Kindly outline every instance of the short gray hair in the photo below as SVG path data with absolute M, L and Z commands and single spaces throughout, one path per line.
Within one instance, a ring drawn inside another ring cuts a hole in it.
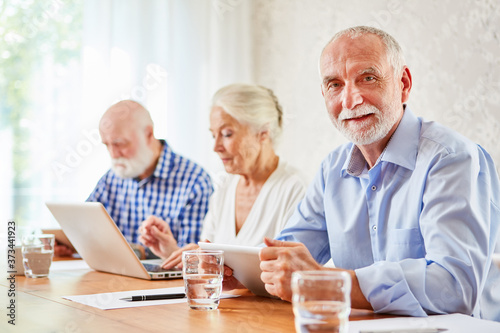
M 212 103 L 212 107 L 220 107 L 227 113 L 239 122 L 243 124 L 249 125 L 251 129 L 257 133 L 267 130 L 271 141 L 275 144 L 282 131 L 282 123 L 283 113 L 282 108 L 272 90 L 259 85 L 245 84 L 241 84 L 237 83 L 228 85 L 218 90 L 213 97 Z
M 325 46 L 321 54 L 323 54 L 324 50 L 328 45 L 342 37 L 345 36 L 349 37 L 353 39 L 366 34 L 374 34 L 380 37 L 381 40 L 385 47 L 386 52 L 389 62 L 393 68 L 395 74 L 397 75 L 399 71 L 401 71 L 406 64 L 402 50 L 399 44 L 396 39 L 384 31 L 374 27 L 364 26 L 356 26 L 341 31 L 335 34 L 332 38 Z

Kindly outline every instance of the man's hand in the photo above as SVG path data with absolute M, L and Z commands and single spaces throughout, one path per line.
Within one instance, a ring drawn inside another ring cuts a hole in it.
M 292 298 L 291 283 L 291 276 L 294 271 L 313 270 L 339 270 L 349 272 L 352 281 L 351 296 L 351 304 L 353 308 L 366 309 L 372 310 L 372 307 L 363 294 L 360 288 L 358 280 L 354 270 L 347 270 L 336 268 L 326 268 L 318 264 L 314 259 L 306 247 L 302 243 L 286 242 L 264 238 L 267 248 L 263 248 L 260 252 L 260 258 L 261 262 L 260 266 L 262 271 L 261 278 L 265 285 L 267 291 L 271 294 L 279 297 L 290 302 Z
M 267 247 L 261 249 L 259 256 L 261 261 L 260 267 L 262 271 L 261 278 L 265 285 L 266 290 L 271 294 L 279 297 L 290 302 L 292 297 L 291 284 L 291 276 L 294 271 L 307 270 L 320 270 L 324 268 L 316 262 L 306 247 L 301 243 L 279 241 L 266 238 L 264 240 Z
M 153 253 L 162 258 L 167 258 L 175 251 L 179 249 L 177 242 L 174 237 L 167 222 L 155 216 L 149 216 L 142 224 L 139 230 L 140 234 L 139 241 L 149 248 L 150 248 Z
M 54 251 L 54 256 L 57 257 L 69 257 L 73 255 L 74 251 L 67 246 L 56 241 L 55 240 Z
M 143 246 L 139 244 L 129 243 L 129 244 L 140 260 L 142 260 L 146 259 L 146 255 L 144 246 Z

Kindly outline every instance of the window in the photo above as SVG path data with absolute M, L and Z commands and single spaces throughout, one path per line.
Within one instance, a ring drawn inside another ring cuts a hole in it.
M 252 82 L 250 18 L 250 2 L 239 3 L 223 14 L 212 1 L 156 0 L 45 0 L 0 0 L 0 170 L 1 174 L 0 217 L 2 222 L 14 219 L 20 228 L 57 227 L 57 223 L 45 206 L 45 201 L 84 201 L 110 164 L 106 149 L 101 143 L 97 127 L 100 117 L 108 107 L 119 100 L 131 98 L 140 102 L 151 112 L 157 138 L 166 139 L 175 151 L 201 164 L 212 174 L 222 169 L 219 158 L 211 151 L 208 116 L 211 95 L 221 86 L 234 82 Z M 228 29 L 229 25 L 240 29 Z M 0 237 L 6 232 L 0 229 Z
M 77 108 L 81 100 L 81 58 L 83 1 L 67 0 L 33 1 L 19 0 L 17 1 L 0 1 L 0 142 L 1 166 L 2 180 L 0 181 L 2 192 L 0 200 L 2 220 L 14 219 L 19 227 L 39 224 L 46 211 L 43 201 L 58 197 L 74 197 L 72 190 L 74 183 L 70 182 L 59 188 L 53 186 L 58 176 L 54 169 L 53 163 L 57 153 L 56 146 L 64 142 L 70 142 L 73 130 L 78 126 L 78 118 L 66 110 Z

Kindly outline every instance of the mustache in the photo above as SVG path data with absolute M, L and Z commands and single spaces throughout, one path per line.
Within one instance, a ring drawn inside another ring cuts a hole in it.
M 348 119 L 353 119 L 358 118 L 371 114 L 378 114 L 379 110 L 375 107 L 371 105 L 362 105 L 355 108 L 356 109 L 351 109 L 343 108 L 341 112 L 338 117 L 338 121 L 342 121 Z
M 126 162 L 130 160 L 128 158 L 120 157 L 118 158 L 113 158 L 112 161 L 113 164 Z
M 114 169 L 129 169 L 132 167 L 130 159 L 122 157 L 118 158 L 116 158 L 112 159 L 111 163 L 111 167 Z

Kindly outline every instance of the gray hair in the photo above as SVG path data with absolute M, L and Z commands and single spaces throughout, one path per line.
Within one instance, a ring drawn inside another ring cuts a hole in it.
M 399 44 L 396 39 L 384 31 L 377 28 L 366 26 L 357 26 L 355 27 L 351 27 L 336 33 L 323 49 L 322 54 L 327 46 L 333 42 L 344 36 L 351 37 L 349 38 L 353 39 L 366 34 L 374 34 L 380 37 L 381 40 L 385 47 L 386 52 L 389 62 L 393 68 L 395 76 L 396 74 L 397 76 L 406 64 L 402 50 Z
M 212 107 L 220 107 L 228 114 L 239 122 L 243 124 L 249 125 L 251 129 L 257 133 L 264 131 L 268 131 L 271 141 L 275 144 L 282 131 L 282 121 L 283 115 L 282 108 L 272 90 L 259 85 L 243 84 L 231 84 L 218 90 L 213 97 L 212 103 Z

